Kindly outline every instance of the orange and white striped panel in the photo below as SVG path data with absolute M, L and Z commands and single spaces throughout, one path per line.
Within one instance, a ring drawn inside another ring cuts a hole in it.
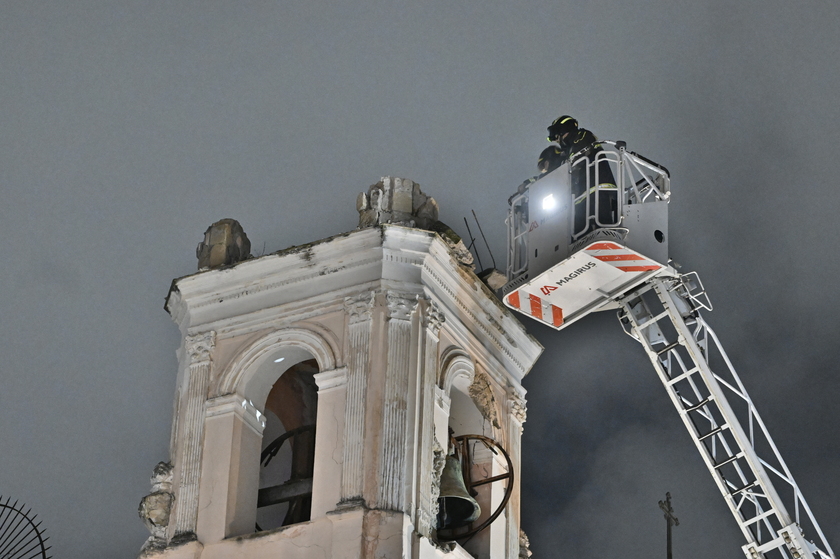
M 646 258 L 626 248 L 614 243 L 608 242 L 600 242 L 589 246 L 584 250 L 592 257 L 609 264 L 620 270 L 627 272 L 642 272 L 661 269 L 661 266 L 652 262 Z
M 527 293 L 523 291 L 514 291 L 507 295 L 507 304 L 520 310 L 538 320 L 550 323 L 559 328 L 564 322 L 562 309 L 553 304 L 547 303 L 535 295 Z

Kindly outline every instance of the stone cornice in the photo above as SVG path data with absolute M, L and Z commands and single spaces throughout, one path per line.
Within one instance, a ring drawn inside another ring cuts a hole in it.
M 446 325 L 463 336 L 465 328 L 470 331 L 472 340 L 463 340 L 465 347 L 478 342 L 501 362 L 510 364 L 504 368 L 514 373 L 518 382 L 530 370 L 543 349 L 537 340 L 527 333 L 524 327 L 472 272 L 457 264 L 445 244 L 439 240 L 430 245 L 429 256 L 425 259 L 422 271 L 423 282 L 432 293 L 432 297 L 444 311 L 445 316 L 451 313 L 462 320 L 447 320 Z
M 300 300 L 316 293 L 310 288 L 315 281 L 322 286 L 319 291 L 324 292 L 378 278 L 382 266 L 381 231 L 377 228 L 357 231 L 245 261 L 224 269 L 206 271 L 177 279 L 173 282 L 167 301 L 166 308 L 177 323 L 191 327 L 231 316 L 239 316 L 281 304 Z
M 267 322 L 272 314 L 311 315 L 323 309 L 337 310 L 344 302 L 344 298 L 378 283 L 385 289 L 421 295 L 425 291 L 438 306 L 447 326 L 467 320 L 465 327 L 458 328 L 459 336 L 471 338 L 464 346 L 479 344 L 490 352 L 517 381 L 528 372 L 542 350 L 541 346 L 473 273 L 459 265 L 445 243 L 434 233 L 412 228 L 386 225 L 356 231 L 262 257 L 244 261 L 228 268 L 202 272 L 175 280 L 167 300 L 167 309 L 184 331 L 204 330 L 211 326 L 219 332 L 225 331 L 237 324 L 254 328 Z

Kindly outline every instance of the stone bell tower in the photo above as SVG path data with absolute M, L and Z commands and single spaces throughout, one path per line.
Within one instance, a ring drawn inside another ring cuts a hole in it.
M 524 390 L 520 383 L 543 349 L 473 273 L 468 251 L 437 218 L 437 205 L 410 180 L 386 177 L 358 197 L 359 230 L 256 258 L 247 257 L 248 238 L 234 220 L 224 220 L 210 227 L 198 252 L 203 267 L 195 274 L 174 280 L 165 306 L 182 331 L 169 461 L 155 467 L 153 490 L 141 503 L 140 513 L 152 533 L 141 553 L 145 557 L 204 559 L 237 558 L 515 558 L 520 556 L 519 497 L 520 438 L 525 415 Z M 450 448 L 450 432 L 455 436 L 474 434 L 494 441 L 504 452 L 476 443 L 464 467 L 475 486 L 475 498 L 483 509 L 477 524 L 498 510 L 496 519 L 466 542 L 438 532 L 440 473 Z

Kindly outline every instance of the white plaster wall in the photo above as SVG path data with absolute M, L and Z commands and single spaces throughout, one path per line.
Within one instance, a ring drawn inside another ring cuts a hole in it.
M 335 509 L 341 498 L 342 463 L 344 447 L 346 384 L 347 373 L 346 368 L 318 373 L 315 377 L 319 387 L 313 484 L 311 518 L 318 518 Z
M 205 421 L 203 466 L 199 494 L 199 507 L 196 534 L 201 542 L 208 543 L 218 541 L 229 536 L 253 532 L 256 516 L 257 491 L 259 486 L 259 456 L 262 436 L 235 409 L 208 416 Z M 232 405 L 236 406 L 241 400 L 237 399 Z

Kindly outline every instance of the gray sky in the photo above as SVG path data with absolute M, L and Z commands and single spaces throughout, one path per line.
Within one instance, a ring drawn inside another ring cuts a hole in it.
M 195 271 L 195 246 L 210 223 L 227 216 L 240 220 L 259 255 L 355 228 L 354 196 L 386 174 L 410 178 L 441 203 L 441 219 L 463 233 L 463 218 L 474 208 L 502 267 L 506 200 L 518 183 L 532 174 L 551 119 L 568 112 L 602 138 L 627 140 L 629 147 L 668 167 L 672 175 L 670 256 L 701 275 L 716 309 L 706 318 L 715 327 L 831 543 L 840 548 L 838 380 L 838 200 L 840 5 L 833 1 L 467 2 L 79 2 L 7 2 L 0 4 L 0 290 L 0 492 L 24 500 L 43 518 L 58 558 L 134 557 L 148 534 L 135 513 L 155 463 L 167 457 L 179 333 L 162 307 L 171 279 Z M 665 528 L 657 503 L 670 490 L 680 524 L 674 536 L 678 558 L 740 557 L 741 536 L 639 345 L 623 334 L 612 313 L 593 316 L 558 335 L 529 322 L 548 350 L 524 383 L 530 392 L 523 455 L 523 523 L 537 558 L 573 556 L 643 558 L 664 554 Z

